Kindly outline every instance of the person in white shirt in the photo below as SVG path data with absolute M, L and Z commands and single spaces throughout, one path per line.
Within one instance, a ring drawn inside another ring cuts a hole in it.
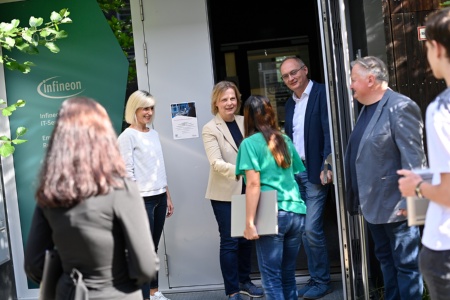
M 150 127 L 154 117 L 155 100 L 152 95 L 145 91 L 138 90 L 131 94 L 127 102 L 125 112 L 125 120 L 130 126 L 123 131 L 118 138 L 120 151 L 125 161 L 126 169 L 129 178 L 136 182 L 139 188 L 140 194 L 143 198 L 149 221 L 154 245 L 157 252 L 158 246 L 165 222 L 165 218 L 169 217 L 173 214 L 174 208 L 167 184 L 167 179 L 162 149 L 157 131 Z M 157 276 L 150 284 L 146 284 L 142 287 L 142 291 L 144 299 L 157 300 L 170 300 L 158 291 L 158 276 Z
M 306 170 L 295 175 L 301 193 L 301 197 L 306 203 L 308 210 L 305 221 L 305 229 L 302 235 L 302 240 L 307 257 L 310 280 L 298 290 L 298 296 L 307 299 L 319 299 L 332 292 L 330 272 L 330 265 L 325 234 L 323 227 L 325 205 L 332 177 L 332 170 L 324 171 L 325 160 L 331 152 L 331 142 L 328 116 L 327 99 L 325 85 L 309 79 L 308 75 L 309 69 L 301 59 L 296 57 L 287 57 L 281 62 L 280 67 L 281 78 L 286 86 L 292 91 L 292 95 L 285 103 L 285 132 L 291 139 L 306 168 Z
M 436 97 L 429 105 L 426 112 L 426 121 L 425 125 L 427 136 L 429 166 L 433 176 L 431 183 L 425 182 L 419 175 L 407 170 L 399 170 L 398 174 L 404 176 L 399 179 L 399 188 L 403 196 L 415 196 L 426 198 L 430 200 L 427 212 L 422 240 L 422 247 L 419 258 L 419 266 L 432 300 L 449 299 L 450 295 L 450 7 L 432 14 L 426 20 L 426 36 L 427 58 L 435 78 L 445 80 L 447 88 Z

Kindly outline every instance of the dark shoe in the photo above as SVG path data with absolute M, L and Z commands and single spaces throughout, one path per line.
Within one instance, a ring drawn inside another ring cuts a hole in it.
M 256 286 L 250 281 L 249 281 L 245 283 L 240 283 L 240 293 L 243 294 L 244 294 L 250 297 L 257 298 L 263 297 L 264 293 L 262 289 Z
M 328 294 L 332 292 L 332 289 L 330 285 L 328 284 L 324 284 L 315 282 L 313 286 L 305 293 L 303 294 L 303 298 L 306 299 L 318 299 L 323 297 Z
M 228 299 L 231 300 L 243 300 L 243 298 L 239 295 L 241 294 L 237 293 L 234 295 L 229 297 Z
M 305 286 L 301 287 L 303 288 L 298 289 L 297 293 L 298 297 L 303 297 L 304 294 L 311 289 L 314 285 L 314 280 L 310 279 L 309 279 Z

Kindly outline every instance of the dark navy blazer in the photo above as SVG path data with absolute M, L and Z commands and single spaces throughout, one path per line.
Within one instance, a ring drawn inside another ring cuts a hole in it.
M 313 81 L 312 89 L 308 99 L 305 116 L 304 132 L 305 152 L 306 167 L 309 181 L 315 184 L 321 184 L 320 177 L 320 173 L 323 168 L 324 159 L 331 153 L 331 145 L 329 127 L 327 103 L 325 85 L 317 82 Z M 295 102 L 291 96 L 287 101 L 285 105 L 285 132 L 293 141 L 293 121 Z

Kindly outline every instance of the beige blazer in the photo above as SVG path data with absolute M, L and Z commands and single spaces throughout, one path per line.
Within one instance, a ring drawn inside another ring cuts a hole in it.
M 203 127 L 202 134 L 203 143 L 210 166 L 209 178 L 205 198 L 220 201 L 231 201 L 231 196 L 235 194 L 241 194 L 242 188 L 242 177 L 237 181 L 235 174 L 235 166 L 238 148 L 235 143 L 233 138 L 226 124 L 218 113 L 216 116 Z M 244 116 L 235 115 L 235 120 L 243 136 L 244 136 Z

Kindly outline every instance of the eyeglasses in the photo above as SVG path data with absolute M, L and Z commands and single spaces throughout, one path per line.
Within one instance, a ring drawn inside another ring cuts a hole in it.
M 297 75 L 299 71 L 305 67 L 305 65 L 302 66 L 298 69 L 293 70 L 290 72 L 281 76 L 281 79 L 285 81 L 289 79 L 290 76 L 293 77 Z

